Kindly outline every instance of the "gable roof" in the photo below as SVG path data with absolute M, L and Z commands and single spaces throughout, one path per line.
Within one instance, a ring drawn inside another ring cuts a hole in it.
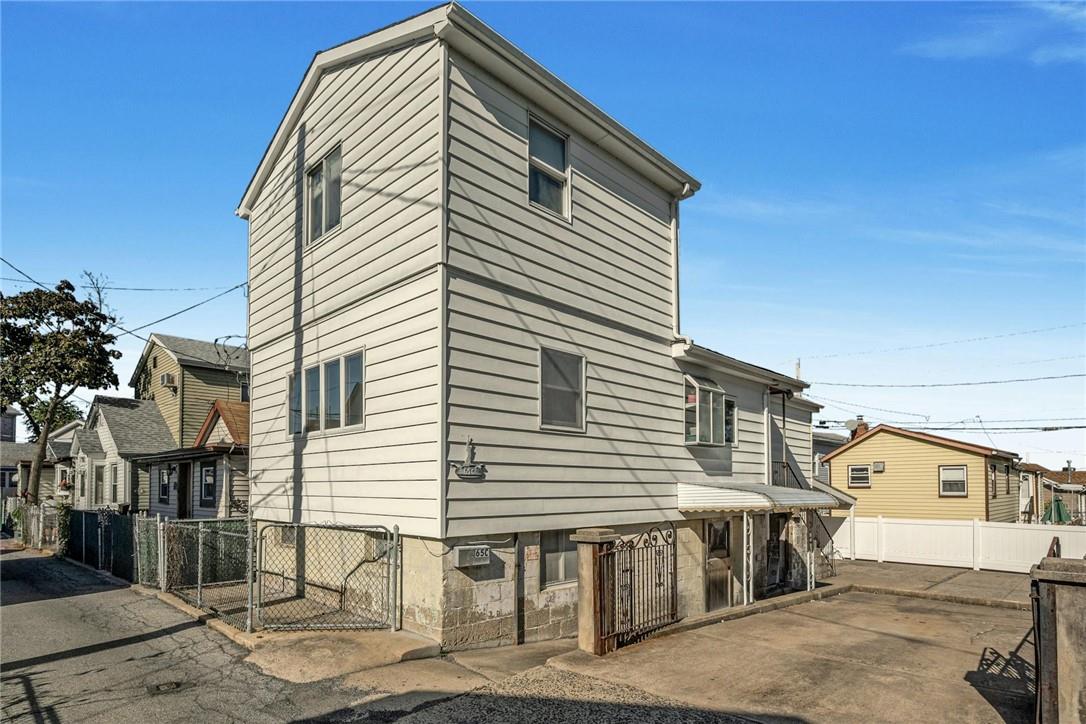
M 223 421 L 234 444 L 247 446 L 249 442 L 249 403 L 216 399 L 196 437 L 193 447 L 200 447 L 207 444 L 207 440 L 219 419 Z
M 88 420 L 88 424 L 93 424 L 96 416 L 100 416 L 105 420 L 108 432 L 119 454 L 123 456 L 157 452 L 174 447 L 176 443 L 155 401 L 112 397 L 98 395 L 94 398 Z
M 1070 473 L 1070 477 L 1066 470 L 1054 471 L 1047 470 L 1043 472 L 1042 476 L 1044 480 L 1056 484 L 1063 484 L 1082 485 L 1086 484 L 1086 471 L 1082 470 L 1077 470 Z
M 50 439 L 47 444 L 47 458 L 55 462 L 70 457 L 70 453 L 72 445 L 72 441 L 66 440 L 58 440 Z
M 103 455 L 104 451 L 98 430 L 93 429 L 84 428 L 76 431 L 75 440 L 72 447 L 78 447 L 78 449 L 88 455 Z
M 1050 472 L 1047 468 L 1038 464 L 1034 463 L 1023 462 L 1016 465 L 1019 471 L 1033 473 L 1046 473 Z
M 135 387 L 136 382 L 146 363 L 152 349 L 156 344 L 163 349 L 180 364 L 185 366 L 232 371 L 248 372 L 250 364 L 249 352 L 246 347 L 155 333 L 151 333 L 129 382 L 129 386 Z
M 880 424 L 840 447 L 823 456 L 822 461 L 827 462 L 846 451 L 878 434 L 889 433 L 912 439 L 986 456 L 990 455 L 1013 458 L 1018 457 L 1016 453 L 995 449 L 927 433 L 903 429 L 884 424 Z
M 632 168 L 677 197 L 685 198 L 701 187 L 699 182 L 458 4 L 453 2 L 429 10 L 315 54 L 298 88 L 247 187 L 235 212 L 238 216 L 248 219 L 277 159 L 283 151 L 324 71 L 400 46 L 425 40 L 439 39 L 456 48 L 532 101 L 543 105 L 593 143 L 619 158 Z
M 7 467 L 15 467 L 21 462 L 32 460 L 36 452 L 37 447 L 37 443 L 25 443 L 2 441 L 0 444 L 0 466 Z

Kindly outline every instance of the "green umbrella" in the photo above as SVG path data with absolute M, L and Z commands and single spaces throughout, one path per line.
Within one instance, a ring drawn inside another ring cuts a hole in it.
M 1066 506 L 1061 497 L 1055 496 L 1044 513 L 1041 523 L 1047 523 L 1066 524 L 1071 522 L 1071 516 Z

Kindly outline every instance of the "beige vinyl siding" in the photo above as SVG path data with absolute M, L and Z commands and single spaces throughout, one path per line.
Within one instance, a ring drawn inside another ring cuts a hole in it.
M 98 416 L 94 427 L 99 430 L 104 456 L 99 460 L 105 467 L 105 478 L 102 485 L 102 506 L 117 508 L 130 501 L 129 475 L 131 471 L 128 462 L 120 457 L 117 448 L 104 417 Z M 113 465 L 117 465 L 118 477 L 117 501 L 113 501 L 110 496 L 111 490 L 110 470 Z M 93 464 L 90 469 L 93 473 Z
M 303 521 L 331 521 L 360 524 L 400 525 L 403 533 L 436 536 L 438 531 L 439 305 L 439 272 L 435 270 L 371 297 L 351 308 L 298 331 L 297 341 L 293 336 L 252 351 L 253 376 L 251 410 L 251 499 L 257 516 L 274 520 L 289 520 L 295 510 Z M 288 437 L 286 427 L 287 374 L 364 349 L 365 353 L 365 427 Z
M 231 499 L 248 504 L 250 488 L 248 473 L 248 457 L 244 455 L 226 456 L 226 468 L 223 486 L 224 493 L 220 500 L 220 515 L 226 517 L 244 515 L 240 510 L 231 509 Z
M 856 498 L 855 515 L 863 517 L 882 515 L 886 517 L 944 519 L 985 519 L 985 458 L 981 455 L 885 432 L 881 432 L 840 453 L 829 462 L 831 485 Z M 967 465 L 967 497 L 939 497 L 939 469 L 941 465 Z M 853 465 L 871 465 L 877 461 L 885 462 L 886 470 L 882 473 L 871 472 L 869 489 L 848 487 L 848 466 Z
M 996 457 L 988 458 L 988 463 L 996 465 L 997 496 L 989 498 L 988 519 L 993 522 L 1014 522 L 1018 521 L 1019 505 L 1019 478 L 1010 459 Z M 1004 473 L 1004 465 L 1010 465 L 1009 493 L 1007 493 L 1007 477 Z
M 146 464 L 139 464 L 130 462 L 127 463 L 129 476 L 134 476 L 134 482 L 130 483 L 136 492 L 136 498 L 133 502 L 133 507 L 135 510 L 148 511 L 150 506 L 152 489 L 151 491 L 149 468 Z
M 450 56 L 448 124 L 448 265 L 660 337 L 671 334 L 670 208 L 668 196 L 574 134 L 567 143 L 567 158 L 571 168 L 571 222 L 529 205 L 527 197 L 527 160 L 528 104 L 512 90 L 453 52 Z
M 257 349 L 291 332 L 296 325 L 312 323 L 373 292 L 438 262 L 440 211 L 439 185 L 440 131 L 440 52 L 435 41 L 392 51 L 325 73 L 306 107 L 291 143 L 278 160 L 250 218 L 250 346 Z M 339 229 L 312 245 L 296 237 L 296 231 L 307 228 L 296 216 L 296 178 L 340 143 L 342 148 L 341 221 Z
M 134 396 L 138 399 L 154 400 L 159 408 L 168 428 L 179 446 L 181 446 L 181 386 L 182 374 L 180 365 L 170 353 L 158 344 L 153 344 L 148 351 L 147 359 L 134 390 Z M 162 373 L 172 373 L 179 386 L 175 389 L 162 387 L 159 382 Z M 157 358 L 157 366 L 152 367 L 152 360 Z
M 686 446 L 687 453 L 697 460 L 701 469 L 710 474 L 710 480 L 750 483 L 765 483 L 765 442 L 764 385 L 755 382 L 709 370 L 695 365 L 684 365 L 684 372 L 713 380 L 723 388 L 727 398 L 736 401 L 736 444 L 725 446 Z M 677 405 L 677 409 L 667 413 L 681 415 L 683 398 L 676 401 L 664 400 L 666 404 Z M 697 480 L 687 480 L 686 482 L 704 482 Z
M 783 416 L 781 411 L 782 395 L 770 395 L 769 402 L 771 413 L 772 427 L 773 461 L 788 461 L 793 464 L 795 470 L 809 477 L 812 466 L 812 447 L 811 434 L 812 414 L 809 408 L 790 400 L 784 403 L 785 412 Z M 781 447 L 782 438 L 786 444 L 787 456 Z
M 227 510 L 228 503 L 225 493 L 228 470 L 225 455 L 214 454 L 188 460 L 191 480 L 190 491 L 190 519 L 208 519 L 220 517 L 228 517 Z M 160 514 L 164 517 L 176 519 L 178 510 L 177 499 L 178 491 L 177 478 L 181 460 L 168 463 L 158 463 L 150 465 L 151 495 L 149 510 L 150 515 Z M 201 464 L 214 462 L 216 470 L 216 487 L 214 504 L 210 506 L 201 506 L 200 490 L 201 478 Z M 175 472 L 170 476 L 169 497 L 167 503 L 160 502 L 158 495 L 159 470 L 175 465 Z
M 216 399 L 231 401 L 241 401 L 241 378 L 238 372 L 190 366 L 185 366 L 182 371 L 181 389 L 183 402 L 182 433 L 183 441 L 181 447 L 190 447 L 195 443 L 196 437 Z

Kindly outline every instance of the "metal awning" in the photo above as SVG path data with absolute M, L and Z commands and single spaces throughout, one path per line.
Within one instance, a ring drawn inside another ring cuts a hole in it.
M 724 511 L 768 511 L 794 509 L 820 509 L 849 507 L 847 503 L 827 493 L 820 491 L 754 483 L 732 483 L 713 485 L 678 483 L 677 495 L 678 509 L 683 512 Z

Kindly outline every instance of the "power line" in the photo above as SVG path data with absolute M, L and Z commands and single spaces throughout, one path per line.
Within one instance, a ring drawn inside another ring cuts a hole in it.
M 856 351 L 807 356 L 805 359 L 823 359 L 877 354 L 922 349 L 926 349 L 961 344 L 1022 336 L 1086 326 L 1086 322 L 1080 322 L 1071 324 L 993 335 L 967 338 L 917 345 L 912 345 L 889 348 Z
M 812 382 L 811 385 L 818 384 L 825 386 L 867 388 L 935 388 L 991 385 L 1076 378 L 1086 377 L 1086 373 L 1075 373 L 1073 374 L 997 380 L 944 383 L 889 384 L 844 383 L 838 382 Z
M 1016 431 L 1049 432 L 1068 430 L 1086 429 L 1086 425 L 1037 426 L 1014 426 L 986 427 L 982 424 L 978 427 L 936 426 L 918 425 L 910 425 L 904 429 L 919 431 L 951 431 L 1002 432 Z M 846 426 L 838 424 L 831 427 L 842 428 Z
M 1084 421 L 1086 417 L 1053 417 L 1051 418 L 1019 418 L 997 419 L 989 419 L 987 423 L 1008 423 L 1015 422 L 1019 423 L 1032 422 L 1038 423 L 1049 422 Z M 938 425 L 957 425 L 971 420 L 973 418 L 966 418 L 963 420 L 930 420 L 925 422 L 925 424 Z M 885 424 L 898 425 L 904 425 L 917 424 L 911 421 L 902 421 L 884 420 Z M 823 420 L 830 424 L 839 424 L 843 425 L 845 421 L 841 420 Z
M 172 318 L 210 302 L 246 285 L 245 281 L 226 290 L 171 314 L 161 318 L 137 327 L 133 330 L 124 330 L 124 334 L 133 334 L 134 336 L 135 331 L 141 330 Z M 118 336 L 124 336 L 123 334 Z
M 849 406 L 843 408 L 839 407 L 836 409 L 841 409 L 847 411 L 852 411 L 852 408 L 857 408 L 882 412 L 886 412 L 914 417 L 922 418 L 927 422 L 931 416 L 922 414 L 858 404 L 815 395 L 807 394 L 806 397 L 818 401 L 820 400 L 829 403 L 835 403 Z M 834 404 L 829 406 L 836 407 Z
M 166 292 L 197 291 L 211 291 L 227 289 L 227 286 L 205 287 L 135 287 L 113 286 L 104 286 L 100 289 L 112 291 Z M 12 277 L 0 277 L 0 281 L 4 281 L 22 284 L 39 284 L 35 281 L 29 281 Z M 83 284 L 75 286 L 82 288 L 91 288 L 92 285 Z

